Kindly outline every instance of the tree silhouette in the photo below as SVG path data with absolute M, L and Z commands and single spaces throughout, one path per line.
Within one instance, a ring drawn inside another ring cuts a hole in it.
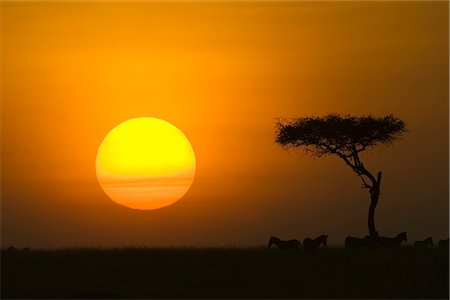
M 363 187 L 369 189 L 371 202 L 369 207 L 368 220 L 369 235 L 372 237 L 378 236 L 375 225 L 375 210 L 378 203 L 382 175 L 381 171 L 375 176 L 365 167 L 360 158 L 360 153 L 366 150 L 379 145 L 390 145 L 406 131 L 406 126 L 404 122 L 391 114 L 383 117 L 365 116 L 341 116 L 337 114 L 332 114 L 322 117 L 307 117 L 290 120 L 277 120 L 276 142 L 285 149 L 298 148 L 304 149 L 307 154 L 318 157 L 329 155 L 335 155 L 342 159 L 356 174 L 362 181 Z

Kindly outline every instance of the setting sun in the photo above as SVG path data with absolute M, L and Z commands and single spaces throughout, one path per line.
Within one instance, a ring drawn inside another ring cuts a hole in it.
M 182 198 L 191 186 L 194 178 L 196 166 L 195 154 L 190 143 L 182 131 L 166 121 L 155 118 L 144 117 L 130 119 L 113 128 L 105 137 L 98 150 L 96 162 L 96 170 L 98 181 L 105 192 L 111 199 L 120 204 L 134 209 L 149 210 L 160 208 L 170 205 Z
M 0 258 L 0 294 L 2 299 L 278 299 L 449 299 L 449 82 L 449 1 L 388 1 L 218 0 L 62 1 L 0 0 L 1 52 Z

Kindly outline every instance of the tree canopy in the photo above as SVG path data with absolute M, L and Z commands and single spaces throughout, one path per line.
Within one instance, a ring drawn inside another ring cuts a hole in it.
M 375 227 L 375 209 L 379 200 L 382 172 L 380 171 L 375 175 L 366 169 L 359 156 L 360 152 L 378 145 L 390 145 L 406 131 L 406 124 L 400 119 L 391 114 L 380 117 L 375 117 L 371 115 L 361 116 L 330 114 L 323 117 L 307 117 L 294 119 L 287 121 L 279 120 L 277 123 L 276 142 L 285 148 L 303 148 L 311 155 L 320 157 L 326 155 L 336 155 L 345 161 L 359 177 L 363 183 L 363 187 L 369 189 L 371 201 L 369 209 L 368 220 L 369 235 L 374 238 L 379 237 Z
M 303 148 L 310 154 L 314 156 L 319 156 L 335 154 L 344 157 L 351 157 L 355 154 L 377 145 L 388 145 L 401 136 L 406 130 L 406 126 L 403 121 L 391 114 L 380 117 L 375 117 L 371 115 L 359 116 L 330 114 L 322 117 L 307 117 L 288 120 L 279 120 L 277 123 L 276 142 L 285 148 Z

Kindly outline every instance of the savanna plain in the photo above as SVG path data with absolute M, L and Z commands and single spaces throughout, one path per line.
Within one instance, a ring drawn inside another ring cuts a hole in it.
M 53 250 L 33 249 L 20 250 L 2 249 L 2 257 L 1 272 L 6 275 L 1 278 L 2 298 L 192 298 L 368 298 L 391 299 L 395 298 L 414 299 L 420 298 L 449 299 L 449 250 L 436 247 L 422 249 L 405 246 L 398 249 L 349 249 L 330 247 L 313 251 L 303 249 L 284 251 L 264 247 L 244 248 L 148 248 L 141 247 L 123 248 L 70 248 Z

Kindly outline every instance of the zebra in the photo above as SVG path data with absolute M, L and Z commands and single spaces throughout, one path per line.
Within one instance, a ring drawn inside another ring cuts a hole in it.
M 389 248 L 398 248 L 402 242 L 403 241 L 407 241 L 407 234 L 406 232 L 402 232 L 395 237 L 394 238 L 384 237 L 379 237 L 378 239 L 378 243 L 380 247 Z
M 438 243 L 438 247 L 443 248 L 448 248 L 449 246 L 449 238 L 448 238 L 444 240 L 440 240 Z
M 424 240 L 422 241 L 416 241 L 414 244 L 415 247 L 420 247 L 424 248 L 427 247 L 431 247 L 433 246 L 433 242 L 432 237 L 429 237 Z
M 300 241 L 296 240 L 297 239 L 287 240 L 289 241 L 280 240 L 279 238 L 271 236 L 269 242 L 268 247 L 270 248 L 272 244 L 275 244 L 279 249 L 283 250 L 298 249 L 301 245 Z
M 365 238 L 360 238 L 348 236 L 345 240 L 345 248 L 368 248 L 370 243 L 370 237 L 368 236 L 363 237 Z
M 314 239 L 309 238 L 305 238 L 303 241 L 303 247 L 306 249 L 317 249 L 323 242 L 323 244 L 326 248 L 327 244 L 327 239 L 328 235 L 322 235 Z

